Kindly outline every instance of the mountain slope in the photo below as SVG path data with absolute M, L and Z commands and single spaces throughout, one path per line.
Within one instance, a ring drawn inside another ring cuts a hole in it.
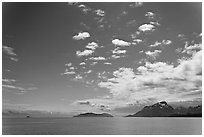
M 185 108 L 181 107 L 175 108 L 175 109 L 171 106 L 166 103 L 168 102 L 163 101 L 149 106 L 145 106 L 142 110 L 132 115 L 125 116 L 128 117 L 183 117 L 181 116 L 189 117 L 187 116 L 191 117 L 196 116 L 194 117 L 202 116 L 202 108 L 201 106 Z

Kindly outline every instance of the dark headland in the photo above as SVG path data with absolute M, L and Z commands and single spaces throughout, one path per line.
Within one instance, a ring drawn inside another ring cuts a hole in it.
M 149 106 L 145 106 L 143 109 L 136 113 L 131 115 L 127 115 L 126 117 L 202 117 L 202 106 L 190 107 L 186 108 L 184 107 L 180 107 L 174 108 L 168 104 L 164 101 L 162 101 Z
M 107 113 L 98 114 L 94 113 L 83 113 L 78 115 L 72 116 L 75 117 L 113 117 L 113 116 Z

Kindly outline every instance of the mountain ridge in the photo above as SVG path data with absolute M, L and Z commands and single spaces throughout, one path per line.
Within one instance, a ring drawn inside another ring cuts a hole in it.
M 149 106 L 146 106 L 141 110 L 136 113 L 131 115 L 127 115 L 126 117 L 202 117 L 202 106 L 190 107 L 186 108 L 182 107 L 173 108 L 172 106 L 168 105 L 166 101 L 163 101 L 159 102 Z

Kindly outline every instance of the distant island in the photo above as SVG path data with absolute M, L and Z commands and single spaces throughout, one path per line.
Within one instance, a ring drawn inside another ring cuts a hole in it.
M 113 117 L 113 116 L 107 113 L 98 114 L 94 113 L 82 113 L 84 114 L 80 114 L 72 117 Z
M 202 117 L 202 106 L 190 107 L 186 108 L 182 107 L 173 108 L 172 106 L 168 105 L 166 101 L 162 101 L 155 104 L 149 106 L 145 106 L 142 110 L 132 115 L 128 115 L 125 117 Z

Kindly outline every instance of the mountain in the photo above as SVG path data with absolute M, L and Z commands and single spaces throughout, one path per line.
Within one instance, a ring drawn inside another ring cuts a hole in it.
M 195 107 L 187 107 L 189 108 L 179 107 L 175 108 L 175 113 L 169 117 L 202 117 L 202 106 L 199 105 Z
M 105 113 L 100 114 L 90 113 L 82 113 L 84 114 L 80 114 L 73 117 L 114 117 L 112 115 Z
M 167 102 L 163 101 L 149 106 L 145 106 L 142 110 L 132 115 L 125 116 L 128 117 L 198 117 L 202 116 L 202 108 L 201 106 L 185 108 L 183 107 L 178 107 L 174 109 L 173 107 L 167 104 Z

